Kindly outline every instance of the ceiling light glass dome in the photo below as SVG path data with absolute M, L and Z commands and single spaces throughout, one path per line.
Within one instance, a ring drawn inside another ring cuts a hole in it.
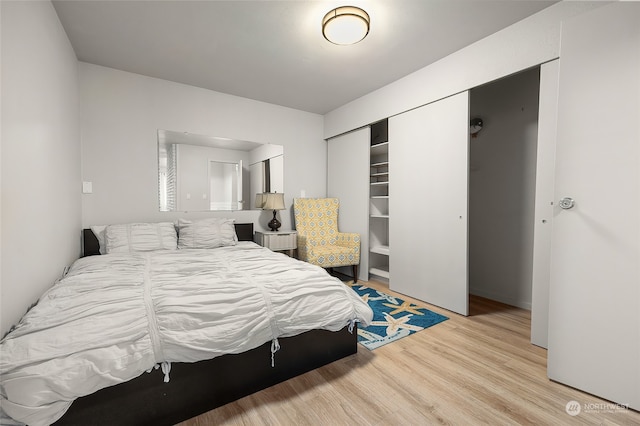
M 332 10 L 326 14 L 322 21 L 322 31 L 325 38 L 332 43 L 340 45 L 347 45 L 354 44 L 365 38 L 369 31 L 370 21 L 369 15 L 363 10 L 359 8 L 351 6 L 343 6 Z

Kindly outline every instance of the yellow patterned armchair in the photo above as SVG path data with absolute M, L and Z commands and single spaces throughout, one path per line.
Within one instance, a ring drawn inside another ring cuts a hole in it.
M 358 280 L 358 265 L 360 261 L 360 235 L 356 233 L 343 233 L 338 231 L 338 220 L 339 200 L 335 198 L 296 198 L 294 202 L 294 213 L 297 236 L 298 255 L 299 259 L 324 268 L 329 268 L 344 266 L 352 266 L 354 282 Z

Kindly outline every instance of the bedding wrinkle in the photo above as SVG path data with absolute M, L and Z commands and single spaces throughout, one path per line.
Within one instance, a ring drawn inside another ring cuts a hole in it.
M 211 249 L 156 250 L 139 253 L 114 253 L 83 258 L 75 262 L 66 276 L 44 294 L 39 303 L 28 312 L 15 329 L 0 342 L 0 405 L 3 411 L 16 420 L 35 426 L 50 424 L 62 416 L 74 399 L 108 386 L 132 379 L 159 365 L 167 377 L 172 362 L 194 362 L 227 354 L 244 352 L 270 342 L 273 355 L 272 361 L 277 362 L 277 351 L 282 342 L 279 338 L 296 335 L 312 329 L 339 330 L 356 320 L 366 325 L 371 321 L 372 311 L 356 294 L 321 268 L 296 260 L 249 242 Z
M 145 256 L 144 277 L 144 302 L 148 320 L 149 334 L 151 339 L 155 362 L 160 363 L 165 361 L 161 342 L 161 338 L 158 329 L 155 313 L 155 309 L 151 294 L 150 268 L 150 263 L 148 255 Z
M 270 295 L 263 286 L 253 279 L 248 273 L 246 277 L 249 282 L 260 290 L 263 296 L 265 304 L 267 308 L 267 316 L 271 329 L 272 334 L 271 357 L 271 366 L 274 367 L 275 361 L 274 357 L 275 353 L 280 349 L 278 338 L 281 334 L 278 324 L 276 317 L 275 319 L 274 310 L 271 301 Z

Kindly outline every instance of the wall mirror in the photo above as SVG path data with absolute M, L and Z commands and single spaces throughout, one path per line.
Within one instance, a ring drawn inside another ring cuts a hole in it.
M 160 211 L 227 211 L 256 209 L 255 202 L 255 194 L 265 192 L 284 192 L 284 157 L 283 146 L 165 130 L 158 130 L 158 181 L 159 207 Z

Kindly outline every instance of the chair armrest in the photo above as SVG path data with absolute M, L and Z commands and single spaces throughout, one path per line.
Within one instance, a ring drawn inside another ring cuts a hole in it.
M 298 258 L 312 263 L 314 262 L 317 256 L 314 252 L 313 248 L 318 245 L 320 245 L 320 238 L 315 238 L 298 234 L 297 235 L 297 242 Z
M 348 233 L 338 232 L 336 238 L 336 245 L 353 248 L 359 251 L 360 247 L 360 233 Z

